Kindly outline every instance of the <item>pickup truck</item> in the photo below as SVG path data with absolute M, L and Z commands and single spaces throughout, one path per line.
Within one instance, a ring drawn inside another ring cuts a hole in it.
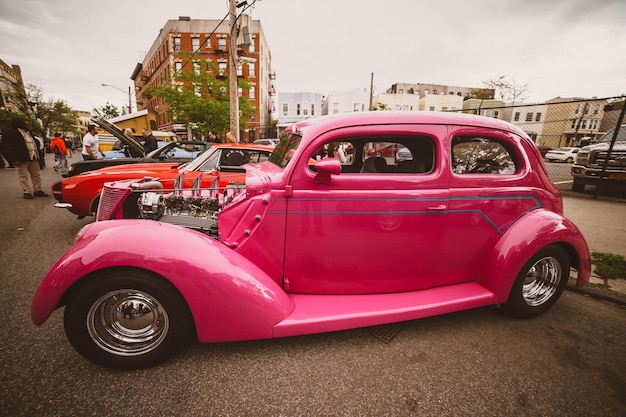
M 615 129 L 612 129 L 602 136 L 597 143 L 588 145 L 581 148 L 572 166 L 571 171 L 573 178 L 572 191 L 583 192 L 586 185 L 611 184 L 626 184 L 626 124 L 622 124 L 613 144 L 613 138 Z

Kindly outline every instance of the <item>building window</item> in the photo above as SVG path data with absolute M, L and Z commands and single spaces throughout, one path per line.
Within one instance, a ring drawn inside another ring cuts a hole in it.
M 218 50 L 223 51 L 227 50 L 226 49 L 226 38 L 224 37 L 219 37 L 218 40 Z
M 581 129 L 587 129 L 587 121 L 588 120 L 584 119 L 582 121 Z
M 200 64 L 198 62 L 194 62 L 193 65 L 193 70 L 196 75 L 200 75 Z
M 438 93 L 436 89 L 434 89 L 433 92 L 434 95 L 437 95 Z
M 237 67 L 237 75 L 238 77 L 242 77 L 243 75 L 243 71 L 242 66 L 240 63 Z
M 211 43 L 210 34 L 207 34 L 206 37 L 205 47 L 208 49 L 211 49 L 212 47 Z
M 430 106 L 429 109 L 429 111 L 435 111 L 435 106 Z
M 175 62 L 175 69 L 176 73 L 180 73 L 182 69 L 182 62 Z
M 299 116 L 300 116 L 301 112 L 301 107 L 300 103 L 297 103 L 296 106 L 296 115 Z
M 600 110 L 600 104 L 596 104 L 594 110 L 594 115 L 598 115 Z
M 315 114 L 315 105 L 313 104 L 311 104 L 311 116 L 314 116 Z
M 493 117 L 499 119 L 499 110 L 494 110 L 494 112 Z
M 586 103 L 588 104 L 585 104 L 585 108 L 584 113 L 586 115 L 588 115 L 590 111 L 590 104 Z
M 289 104 L 287 103 L 282 103 L 282 115 L 284 116 L 288 116 L 289 112 Z
M 253 63 L 249 63 L 248 66 L 248 76 L 250 77 L 254 77 L 256 76 L 255 71 L 255 64 Z
M 226 74 L 227 68 L 227 63 L 223 61 L 222 61 L 218 63 L 218 66 L 219 74 L 223 76 L 224 75 Z
M 249 99 L 255 99 L 255 86 L 250 86 L 249 91 Z
M 577 123 L 576 119 L 572 119 L 571 123 L 571 127 L 569 128 L 574 129 L 576 128 L 576 121 Z
M 581 105 L 579 102 L 576 106 L 575 110 L 575 114 L 579 114 L 581 110 Z
M 514 117 L 513 121 L 514 120 L 515 121 L 519 121 L 520 119 L 520 112 L 515 112 Z
M 200 48 L 200 39 L 198 35 L 195 35 L 191 37 L 192 43 L 192 51 L 198 51 Z
M 532 122 L 533 118 L 533 113 L 531 112 L 526 114 L 526 122 Z
M 302 106 L 302 115 L 304 116 L 308 116 L 309 114 L 309 104 L 307 103 L 303 103 Z
M 180 36 L 174 36 L 174 50 L 175 52 L 179 52 L 181 49 L 181 40 Z
M 339 103 L 333 103 L 332 108 L 332 114 L 336 114 L 339 113 Z
M 249 46 L 249 52 L 255 52 L 255 49 L 256 35 L 254 35 L 250 37 L 250 40 L 251 42 Z
M 197 97 L 201 97 L 201 89 L 200 85 L 194 85 L 194 93 Z
M 542 121 L 541 120 L 541 112 L 537 112 L 535 117 L 535 121 L 538 122 Z

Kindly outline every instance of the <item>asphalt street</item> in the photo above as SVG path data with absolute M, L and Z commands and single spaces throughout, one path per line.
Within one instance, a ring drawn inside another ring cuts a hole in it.
M 625 416 L 626 403 L 626 310 L 621 306 L 568 290 L 551 310 L 534 320 L 518 320 L 503 316 L 495 306 L 386 326 L 274 340 L 212 344 L 190 343 L 175 359 L 154 368 L 126 372 L 109 370 L 87 362 L 72 349 L 63 332 L 61 308 L 40 328 L 30 322 L 30 303 L 36 287 L 47 270 L 72 243 L 76 232 L 93 219 L 78 219 L 67 211 L 53 208 L 53 197 L 23 200 L 14 171 L 0 170 L 0 251 L 2 255 L 0 312 L 2 316 L 0 347 L 0 409 L 5 416 L 440 416 Z M 43 176 L 46 189 L 61 176 L 53 171 L 50 154 Z

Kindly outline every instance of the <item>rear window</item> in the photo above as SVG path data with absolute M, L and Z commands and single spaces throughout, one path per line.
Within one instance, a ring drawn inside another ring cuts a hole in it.
M 513 153 L 508 150 L 506 144 L 496 139 L 481 137 L 455 137 L 452 142 L 452 155 L 453 159 L 452 168 L 454 173 L 459 174 L 488 174 L 493 175 L 514 174 L 518 167 Z

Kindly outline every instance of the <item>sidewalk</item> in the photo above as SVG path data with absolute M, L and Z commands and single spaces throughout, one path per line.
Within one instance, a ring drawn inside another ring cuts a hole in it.
M 604 252 L 618 254 L 626 257 L 626 205 L 623 203 L 601 200 L 563 196 L 565 217 L 578 226 L 587 241 L 590 251 Z M 568 288 L 591 296 L 626 305 L 626 279 L 610 279 L 608 288 L 604 287 L 604 280 L 592 274 L 591 282 L 585 288 L 579 289 L 575 287 L 575 281 L 570 280 Z

